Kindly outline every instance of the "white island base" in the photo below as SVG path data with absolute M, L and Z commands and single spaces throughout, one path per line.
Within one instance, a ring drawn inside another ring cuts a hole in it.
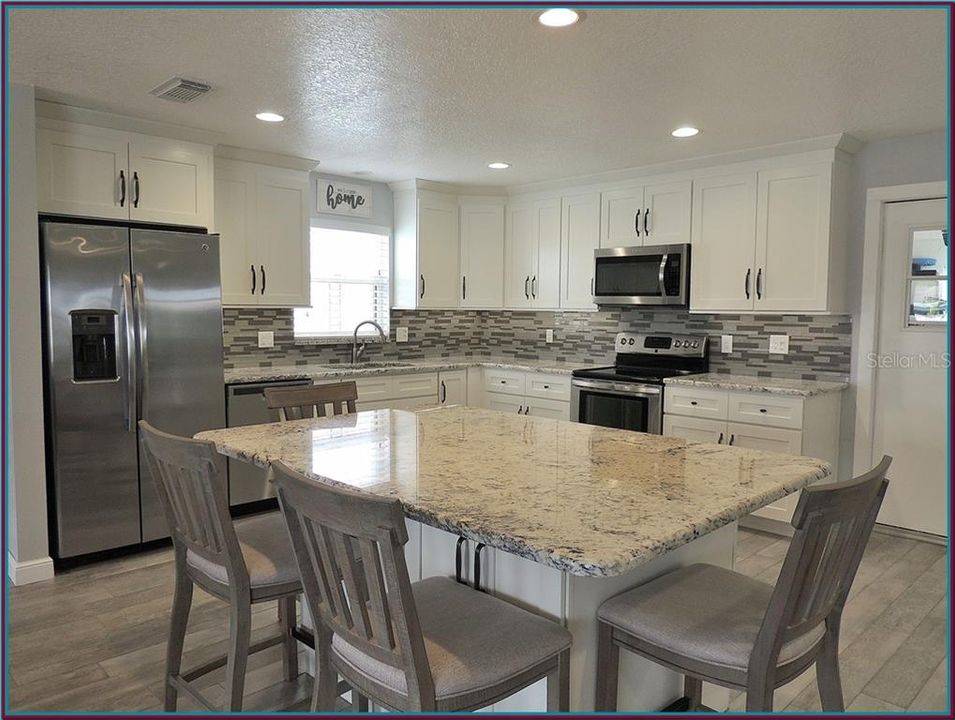
M 605 577 L 575 575 L 499 550 L 484 548 L 481 553 L 481 588 L 511 602 L 561 622 L 573 634 L 570 707 L 572 712 L 594 712 L 597 653 L 597 608 L 607 599 L 679 567 L 701 562 L 733 568 L 738 524 L 734 522 L 664 554 L 622 575 Z M 683 695 L 683 676 L 622 649 L 620 658 L 618 712 L 640 712 L 659 711 Z M 409 540 L 406 551 L 411 581 L 434 576 L 455 577 L 456 535 L 408 520 Z M 541 681 L 485 709 L 496 712 L 546 712 L 546 684 Z M 705 705 L 715 710 L 725 710 L 728 704 L 729 690 L 705 683 L 703 699 Z M 462 575 L 473 584 L 475 542 L 466 540 Z M 305 664 L 310 673 L 314 673 L 314 660 L 310 650 Z

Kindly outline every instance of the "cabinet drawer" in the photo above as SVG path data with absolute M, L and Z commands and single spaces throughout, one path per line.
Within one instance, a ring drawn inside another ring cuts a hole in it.
M 802 429 L 803 399 L 798 397 L 791 397 L 761 393 L 730 393 L 729 398 L 729 420 L 747 423 L 794 429 Z
M 553 375 L 534 373 L 528 373 L 525 377 L 525 394 L 529 397 L 569 401 L 571 394 L 571 376 Z
M 525 404 L 524 414 L 536 417 L 540 417 L 561 420 L 570 420 L 570 403 L 566 401 L 558 400 L 526 397 Z
M 509 370 L 486 368 L 484 371 L 484 377 L 485 389 L 490 392 L 510 394 L 523 396 L 525 393 L 525 376 L 523 372 Z
M 727 419 L 728 403 L 728 395 L 725 391 L 701 389 L 692 387 L 674 386 L 666 386 L 664 393 L 664 409 L 665 413 L 723 420 Z
M 392 378 L 394 398 L 429 397 L 432 399 L 437 399 L 437 374 L 433 373 L 425 373 L 427 374 L 404 375 L 399 375 Z

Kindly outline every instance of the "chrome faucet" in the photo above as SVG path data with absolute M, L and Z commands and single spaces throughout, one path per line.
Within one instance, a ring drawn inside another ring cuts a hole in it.
M 363 326 L 367 324 L 373 325 L 377 330 L 383 342 L 387 342 L 387 337 L 379 324 L 372 320 L 366 320 L 359 323 L 355 328 L 353 334 L 353 343 L 351 357 L 352 364 L 358 363 L 361 359 L 366 349 L 366 344 L 363 340 L 359 345 L 358 336 L 358 330 Z

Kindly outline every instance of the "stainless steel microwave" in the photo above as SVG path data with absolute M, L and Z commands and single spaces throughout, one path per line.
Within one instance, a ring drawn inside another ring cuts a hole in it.
M 594 304 L 604 306 L 654 305 L 689 306 L 689 278 L 690 244 L 672 244 L 666 245 L 599 249 L 595 250 L 594 285 Z

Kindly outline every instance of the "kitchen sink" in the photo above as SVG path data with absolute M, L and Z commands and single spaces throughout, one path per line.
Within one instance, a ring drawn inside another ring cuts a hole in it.
M 331 369 L 376 369 L 399 368 L 406 368 L 415 367 L 414 363 L 394 361 L 367 361 L 369 362 L 347 363 L 340 363 L 326 366 Z

